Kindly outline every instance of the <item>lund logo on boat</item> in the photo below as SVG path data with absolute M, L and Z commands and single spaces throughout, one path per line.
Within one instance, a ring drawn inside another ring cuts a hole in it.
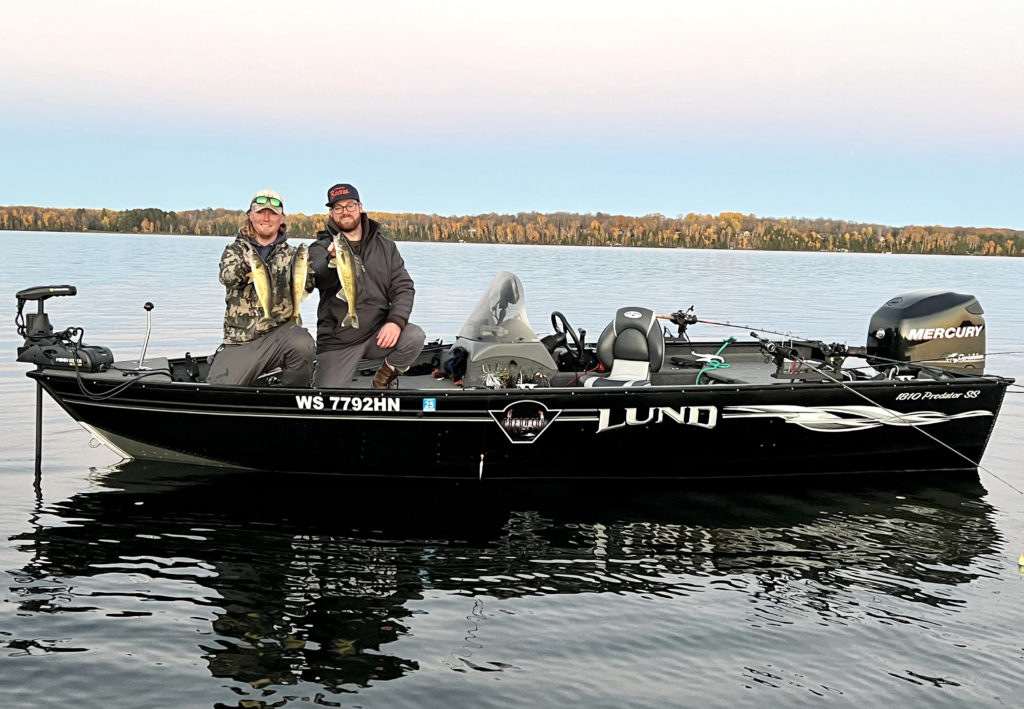
M 559 415 L 562 411 L 548 409 L 543 403 L 531 400 L 525 400 L 510 404 L 500 411 L 492 411 L 488 412 L 513 444 L 526 443 L 533 443 Z
M 677 409 L 670 407 L 657 407 L 646 409 L 646 417 L 640 418 L 637 414 L 638 408 L 626 408 L 619 414 L 623 417 L 612 424 L 612 411 L 608 409 L 599 409 L 598 433 L 627 426 L 644 425 L 650 423 L 662 423 L 666 417 L 676 423 L 696 426 L 710 429 L 716 427 L 718 418 L 718 408 L 713 406 L 684 406 Z

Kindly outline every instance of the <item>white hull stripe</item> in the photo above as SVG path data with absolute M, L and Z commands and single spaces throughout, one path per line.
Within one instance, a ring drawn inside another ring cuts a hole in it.
M 766 406 L 726 407 L 722 418 L 768 418 L 775 417 L 809 430 L 827 432 L 844 432 L 869 429 L 881 426 L 923 426 L 968 418 L 994 415 L 992 411 L 980 410 L 969 411 L 956 414 L 945 414 L 935 411 L 923 411 L 903 413 L 882 407 L 866 406 L 834 406 L 812 407 L 786 405 Z

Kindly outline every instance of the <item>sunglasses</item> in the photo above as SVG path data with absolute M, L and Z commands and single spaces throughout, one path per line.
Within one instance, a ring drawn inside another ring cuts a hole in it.
M 264 205 L 268 204 L 276 208 L 283 208 L 283 202 L 277 198 L 260 195 L 253 199 L 253 204 L 260 205 Z

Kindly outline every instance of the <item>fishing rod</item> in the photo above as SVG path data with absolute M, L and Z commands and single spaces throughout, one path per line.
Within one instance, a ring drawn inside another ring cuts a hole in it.
M 794 351 L 789 351 L 788 355 L 814 371 L 824 378 L 841 386 L 845 389 L 874 406 L 891 412 L 905 424 L 966 461 L 975 467 L 985 472 L 1019 494 L 1024 495 L 1024 492 L 983 465 L 979 461 L 975 461 L 925 430 L 907 418 L 900 412 L 887 409 L 863 393 L 850 386 L 845 382 L 832 376 L 829 372 L 819 367 L 813 362 L 801 357 Z
M 782 332 L 766 328 L 700 319 L 690 313 L 693 306 L 685 312 L 681 311 L 670 314 L 657 314 L 656 317 L 668 320 L 680 326 L 680 331 L 682 335 L 688 324 L 700 323 L 724 327 L 737 328 L 777 335 L 790 341 L 821 345 L 824 349 L 834 349 L 835 345 L 830 348 L 826 347 L 822 341 L 798 336 L 790 332 Z M 906 365 L 915 364 L 931 371 L 935 369 L 935 365 L 927 366 L 935 359 L 921 359 L 901 360 L 889 358 L 876 354 L 870 354 L 871 359 L 880 363 L 895 365 Z M 1003 351 L 999 352 L 985 352 L 982 356 L 1017 356 L 1024 355 L 1024 351 Z M 868 357 L 867 353 L 848 348 L 847 353 L 852 356 L 859 357 Z M 878 368 L 869 364 L 858 367 L 848 367 L 853 371 Z M 1024 384 L 1014 382 L 1008 386 L 1024 390 Z M 983 377 L 992 377 L 996 375 L 978 374 Z M 1011 391 L 1015 394 L 1024 392 Z M 757 337 L 752 331 L 751 336 Z
M 790 332 L 784 332 L 768 329 L 696 318 L 692 305 L 687 311 L 680 310 L 670 314 L 655 314 L 659 318 L 669 320 L 678 326 L 679 336 L 688 338 L 685 330 L 689 324 L 702 323 L 717 326 L 746 329 L 750 335 L 761 343 L 763 351 L 774 357 L 783 356 L 806 367 L 827 381 L 837 384 L 875 407 L 889 411 L 904 423 L 936 443 L 1002 483 L 1022 496 L 1024 492 L 991 470 L 931 434 L 899 412 L 887 409 L 862 392 L 846 384 L 838 370 L 837 359 L 840 363 L 846 356 L 869 357 L 865 348 L 850 348 L 840 344 L 827 345 L 821 341 L 795 336 Z M 793 347 L 785 347 L 783 352 L 775 343 L 759 336 L 758 332 L 778 335 L 789 341 L 818 345 L 829 360 L 835 376 L 823 367 L 805 358 Z M 943 373 L 942 369 L 924 364 L 936 360 L 899 360 L 872 354 L 870 359 L 884 365 L 889 364 L 896 368 L 910 364 L 917 364 L 923 369 L 937 373 Z M 870 364 L 863 367 L 849 368 L 847 370 L 878 369 Z M 1016 355 L 1024 353 L 1011 351 L 985 354 Z M 1010 386 L 1023 386 L 1012 382 Z

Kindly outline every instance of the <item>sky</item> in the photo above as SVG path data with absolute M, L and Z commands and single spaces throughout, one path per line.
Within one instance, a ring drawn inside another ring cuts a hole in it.
M 245 209 L 253 192 L 267 187 L 282 193 L 287 212 L 323 213 L 327 188 L 338 181 L 355 184 L 367 210 L 450 215 L 558 211 L 633 215 L 738 212 L 766 217 L 821 217 L 895 226 L 908 224 L 1024 228 L 1024 3 L 1019 0 L 632 0 L 522 0 L 514 4 L 459 0 L 294 1 L 180 0 L 172 4 L 114 0 L 25 2 L 3 0 L 0 52 L 0 205 L 181 210 L 215 207 Z

